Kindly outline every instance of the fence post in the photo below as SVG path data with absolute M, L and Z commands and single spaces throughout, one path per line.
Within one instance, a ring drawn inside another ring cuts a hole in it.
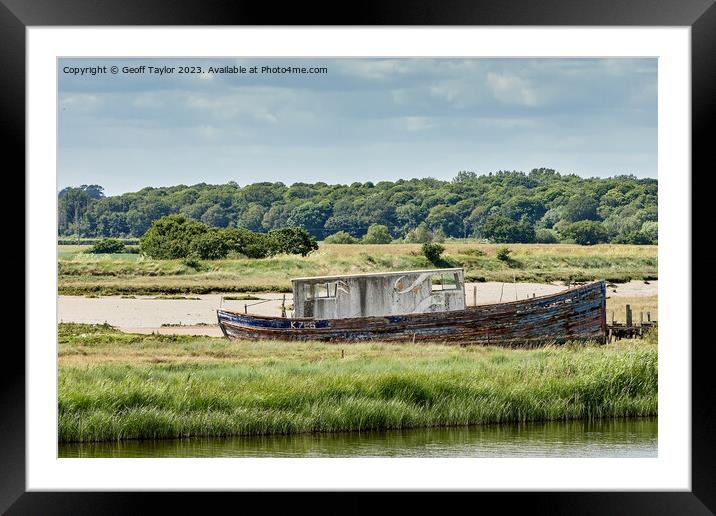
M 650 311 L 647 311 L 647 322 L 651 322 L 650 313 Z
M 631 308 L 629 304 L 627 304 L 626 307 L 626 326 L 631 328 L 632 324 L 632 315 Z

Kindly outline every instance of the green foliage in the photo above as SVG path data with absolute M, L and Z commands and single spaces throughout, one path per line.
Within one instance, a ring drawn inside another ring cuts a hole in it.
M 290 227 L 302 227 L 318 240 L 341 231 L 359 239 L 366 235 L 372 225 L 384 226 L 391 237 L 419 243 L 444 238 L 480 237 L 500 243 L 535 242 L 537 229 L 553 229 L 559 238 L 566 237 L 559 232 L 576 221 L 591 220 L 603 225 L 609 241 L 657 242 L 657 180 L 623 176 L 604 178 L 581 178 L 572 174 L 562 175 L 551 169 L 535 169 L 529 172 L 501 171 L 482 175 L 462 170 L 453 181 L 442 181 L 431 178 L 330 185 L 325 183 L 256 183 L 241 187 L 233 182 L 222 185 L 197 184 L 147 189 L 105 198 L 97 185 L 68 188 L 61 192 L 58 205 L 59 236 L 124 237 L 141 237 L 156 220 L 168 215 L 177 215 L 212 227 L 245 229 L 256 233 Z M 244 251 L 260 255 L 261 244 L 255 239 Z M 380 241 L 384 240 L 386 232 L 381 232 Z M 375 237 L 371 234 L 366 237 L 373 242 Z
M 188 219 L 179 215 L 170 215 L 155 221 L 150 228 L 142 237 L 140 241 L 140 252 L 155 259 L 174 259 L 187 257 L 190 253 L 192 242 L 196 237 L 205 234 L 208 230 L 208 226 L 196 221 Z
M 283 228 L 259 234 L 243 228 L 211 228 L 199 222 L 189 220 L 179 215 L 170 215 L 162 218 L 154 222 L 151 227 L 140 240 L 141 253 L 156 259 L 172 259 L 192 257 L 208 260 L 226 258 L 230 251 L 251 258 L 262 258 L 278 254 L 298 254 L 305 256 L 319 247 L 316 241 L 305 229 L 296 227 Z
M 427 225 L 423 222 L 414 229 L 408 232 L 405 238 L 405 241 L 411 243 L 422 243 L 431 242 L 433 239 L 433 234 L 428 230 Z
M 564 207 L 563 214 L 563 218 L 568 222 L 575 222 L 583 220 L 597 220 L 598 218 L 597 212 L 598 204 L 593 198 L 585 195 L 578 195 L 571 198 Z
M 229 243 L 222 231 L 216 228 L 212 228 L 202 234 L 196 235 L 191 241 L 189 248 L 189 255 L 198 257 L 205 260 L 211 260 L 225 258 L 230 250 Z
M 98 241 L 90 248 L 85 252 L 92 254 L 116 254 L 125 252 L 125 244 L 121 241 L 116 239 L 108 238 L 103 238 Z
M 270 231 L 267 235 L 268 250 L 270 255 L 281 254 L 298 254 L 302 256 L 306 256 L 310 253 L 318 248 L 318 244 L 315 238 L 304 229 L 299 227 L 292 227 L 288 228 L 283 228 Z
M 555 243 L 559 241 L 552 230 L 544 228 L 535 230 L 535 241 L 538 243 Z
M 510 260 L 510 255 L 511 251 L 508 247 L 504 246 L 499 248 L 498 248 L 496 252 L 496 256 L 500 261 L 507 262 Z
M 601 224 L 595 221 L 587 220 L 581 220 L 566 226 L 562 231 L 565 237 L 572 240 L 576 243 L 582 245 L 592 245 L 605 242 L 609 239 L 606 231 Z
M 323 239 L 324 243 L 331 244 L 357 244 L 360 240 L 354 237 L 345 231 L 339 231 Z
M 424 243 L 422 246 L 422 252 L 425 257 L 434 265 L 439 266 L 442 260 L 441 255 L 445 251 L 445 247 L 438 243 Z
M 482 234 L 487 238 L 498 243 L 530 243 L 535 241 L 535 231 L 533 226 L 525 220 L 517 221 L 511 219 L 503 215 L 493 214 L 487 217 L 482 227 Z
M 361 242 L 368 244 L 384 244 L 392 242 L 392 238 L 387 227 L 388 226 L 377 224 L 370 225 L 366 234 L 363 238 Z

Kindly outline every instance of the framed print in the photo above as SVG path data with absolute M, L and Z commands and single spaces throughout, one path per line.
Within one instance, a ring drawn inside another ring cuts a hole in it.
M 262 10 L 244 3 L 212 9 L 67 2 L 69 9 L 3 0 L 3 110 L 15 154 L 26 171 L 26 345 L 5 381 L 2 506 L 11 513 L 76 512 L 85 504 L 125 512 L 140 503 L 136 494 L 109 491 L 435 491 L 523 491 L 520 502 L 543 500 L 558 512 L 602 508 L 610 512 L 706 514 L 714 508 L 711 381 L 703 346 L 692 346 L 691 170 L 703 165 L 707 147 L 704 128 L 713 112 L 715 10 L 711 2 L 614 4 L 609 8 L 554 1 L 544 5 L 453 2 L 452 8 L 411 9 L 396 3 L 364 8 L 350 21 Z

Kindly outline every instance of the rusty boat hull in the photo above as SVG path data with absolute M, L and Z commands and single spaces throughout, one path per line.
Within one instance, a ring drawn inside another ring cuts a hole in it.
M 593 341 L 606 343 L 607 334 L 606 311 L 606 287 L 604 281 L 598 281 L 550 295 L 512 302 L 474 306 L 459 310 L 428 313 L 336 319 L 289 318 L 252 315 L 225 310 L 217 310 L 218 322 L 225 336 L 230 339 L 350 342 L 379 341 L 394 342 L 443 342 L 447 343 L 519 346 L 531 346 L 572 341 Z

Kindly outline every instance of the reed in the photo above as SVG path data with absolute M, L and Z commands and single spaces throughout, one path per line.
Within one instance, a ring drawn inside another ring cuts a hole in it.
M 61 442 L 318 432 L 352 431 L 517 422 L 643 416 L 657 415 L 657 349 L 655 336 L 641 341 L 621 341 L 615 345 L 565 345 L 532 350 L 455 346 L 369 343 L 342 345 L 320 343 L 242 342 L 184 336 L 123 334 L 110 327 L 64 324 L 59 327 L 59 438 Z

